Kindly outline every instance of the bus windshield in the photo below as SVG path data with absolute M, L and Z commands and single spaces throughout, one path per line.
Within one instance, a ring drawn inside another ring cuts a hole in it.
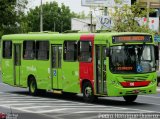
M 156 70 L 155 65 L 154 50 L 154 46 L 152 45 L 126 45 L 122 46 L 114 46 L 110 48 L 110 69 L 112 73 L 143 73 L 152 72 Z

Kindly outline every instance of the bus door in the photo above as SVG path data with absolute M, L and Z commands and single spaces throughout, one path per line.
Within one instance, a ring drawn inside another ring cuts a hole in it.
M 52 88 L 55 89 L 62 89 L 62 72 L 61 68 L 62 58 L 62 45 L 52 45 L 51 50 L 52 52 L 51 53 L 52 59 L 51 57 L 52 71 L 51 75 L 52 77 Z
M 96 45 L 95 49 L 96 53 L 96 93 L 99 94 L 107 94 L 106 83 L 107 83 L 106 78 L 106 55 L 105 50 L 106 52 L 106 46 L 100 45 Z
M 20 84 L 20 73 L 21 59 L 21 44 L 14 44 L 14 85 L 15 85 L 19 86 Z

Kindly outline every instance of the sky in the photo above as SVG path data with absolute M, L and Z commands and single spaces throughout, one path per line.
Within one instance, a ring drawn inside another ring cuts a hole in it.
M 73 12 L 78 13 L 84 11 L 85 11 L 86 14 L 88 14 L 90 10 L 88 7 L 84 7 L 84 5 L 82 8 L 81 4 L 81 0 L 42 0 L 43 2 L 44 3 L 54 1 L 58 2 L 58 3 L 60 7 L 61 3 L 64 3 L 65 5 L 70 7 L 71 11 L 75 11 Z M 34 8 L 35 6 L 39 6 L 41 2 L 41 0 L 30 0 L 29 5 L 30 8 Z

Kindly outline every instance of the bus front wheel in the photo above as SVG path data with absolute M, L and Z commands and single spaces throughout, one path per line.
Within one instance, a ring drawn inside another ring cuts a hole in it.
M 135 101 L 137 97 L 137 95 L 126 95 L 128 96 L 123 96 L 124 100 L 128 103 L 131 103 Z
M 35 80 L 30 80 L 29 83 L 29 91 L 30 95 L 35 95 L 33 96 L 37 95 L 37 85 Z
M 93 102 L 95 98 L 93 91 L 93 90 L 92 86 L 90 82 L 85 82 L 83 85 L 83 98 L 85 102 Z

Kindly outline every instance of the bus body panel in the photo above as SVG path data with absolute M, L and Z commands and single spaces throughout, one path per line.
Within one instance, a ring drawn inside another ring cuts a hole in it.
M 21 83 L 22 87 L 28 87 L 28 82 L 29 76 L 36 76 L 37 73 L 36 70 L 37 72 L 36 67 L 34 64 L 34 61 L 28 60 L 22 60 L 21 65 Z
M 77 62 L 71 63 L 73 62 L 63 62 L 62 72 L 62 76 L 63 84 L 62 82 L 63 87 L 63 91 L 66 92 L 78 93 L 80 92 L 79 77 L 79 63 Z
M 79 71 L 79 63 L 76 59 L 76 61 L 64 61 L 63 52 L 64 54 L 64 41 L 78 41 L 80 39 L 80 35 L 66 35 L 66 38 L 65 36 L 61 38 L 61 44 L 63 44 L 62 51 L 62 67 L 61 74 L 59 76 L 58 80 L 61 80 L 61 82 L 58 82 L 62 84 L 62 91 L 64 92 L 79 93 L 80 93 L 80 86 Z
M 32 70 L 35 70 L 36 74 L 35 72 L 35 78 L 37 82 L 37 88 L 42 89 L 51 89 L 51 85 L 50 70 L 50 60 L 48 61 L 38 61 L 34 63 L 34 66 L 32 65 L 30 68 L 34 67 L 35 69 Z
M 13 63 L 14 63 L 12 59 L 5 59 L 7 60 L 2 60 L 2 67 L 1 68 L 3 72 L 2 73 L 2 81 L 7 84 L 12 85 L 14 85 L 14 75 L 13 71 L 14 71 Z

